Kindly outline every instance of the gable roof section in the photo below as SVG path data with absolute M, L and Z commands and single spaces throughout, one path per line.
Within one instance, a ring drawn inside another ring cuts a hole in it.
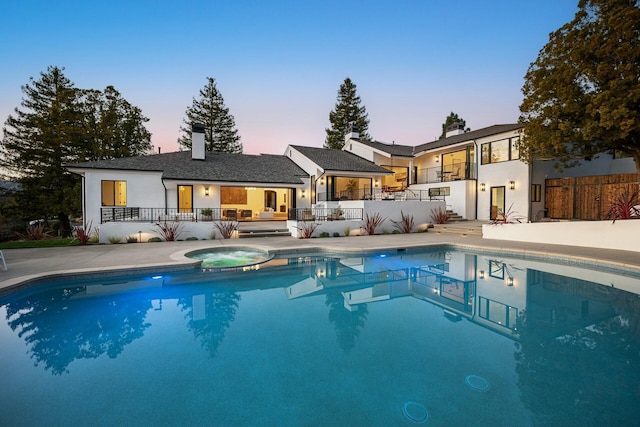
M 356 140 L 360 143 L 367 146 L 379 151 L 386 153 L 393 157 L 413 157 L 414 147 L 410 146 L 383 143 L 378 141 Z
M 291 147 L 298 151 L 325 171 L 337 171 L 382 174 L 391 174 L 392 172 L 352 153 L 343 150 L 323 148 L 310 147 L 291 145 Z
M 303 184 L 301 178 L 309 176 L 303 170 L 287 157 L 280 155 L 249 155 L 230 153 L 207 152 L 204 160 L 192 160 L 191 151 L 169 153 L 89 162 L 67 165 L 68 169 L 98 169 L 140 171 L 153 171 L 162 172 L 163 179 L 229 182 L 243 182 L 290 184 Z
M 511 131 L 519 129 L 524 127 L 524 125 L 515 123 L 517 124 L 499 124 L 453 136 L 447 138 L 439 139 L 434 141 L 419 145 L 415 147 L 415 153 L 418 153 L 448 146 L 489 136 Z

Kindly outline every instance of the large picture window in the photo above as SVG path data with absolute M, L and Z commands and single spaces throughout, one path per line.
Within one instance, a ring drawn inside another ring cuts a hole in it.
M 486 164 L 502 162 L 512 160 L 516 160 L 520 158 L 519 149 L 519 137 L 504 139 L 481 144 L 481 164 Z
M 101 183 L 101 200 L 102 206 L 126 206 L 127 202 L 126 199 L 126 181 L 104 180 Z

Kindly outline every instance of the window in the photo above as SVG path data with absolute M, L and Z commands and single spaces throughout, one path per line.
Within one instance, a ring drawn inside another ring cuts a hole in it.
M 126 181 L 121 181 L 103 180 L 101 183 L 101 200 L 102 206 L 126 206 Z
M 531 189 L 531 201 L 534 202 L 540 202 L 541 200 L 541 185 L 539 184 L 532 184 Z
M 520 158 L 519 149 L 519 137 L 511 138 L 481 144 L 481 164 L 485 164 L 494 163 L 512 160 L 516 160 Z

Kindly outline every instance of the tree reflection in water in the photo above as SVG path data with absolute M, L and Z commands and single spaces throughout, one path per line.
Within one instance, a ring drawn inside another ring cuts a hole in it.
M 542 281 L 544 290 L 529 302 L 528 309 L 519 319 L 520 343 L 516 343 L 516 369 L 523 403 L 546 425 L 619 425 L 620 420 L 626 420 L 631 425 L 636 424 L 640 411 L 637 401 L 640 391 L 640 327 L 640 298 L 635 294 L 580 280 L 545 273 Z M 601 306 L 600 316 L 593 316 L 590 307 Z M 582 306 L 571 306 L 568 302 L 571 296 L 575 302 L 576 295 Z
M 346 310 L 344 304 L 344 298 L 341 291 L 334 291 L 326 294 L 326 298 L 325 305 L 329 307 L 329 321 L 334 324 L 337 336 L 337 341 L 342 350 L 346 353 L 350 352 L 355 346 L 356 337 L 359 336 L 361 329 L 364 327 L 368 314 L 367 304 L 362 304 L 358 305 L 358 309 L 354 311 Z
M 204 318 L 198 319 L 194 314 L 193 297 L 181 298 L 177 301 L 182 311 L 186 311 L 185 318 L 188 319 L 187 327 L 193 332 L 195 337 L 200 340 L 202 346 L 209 354 L 211 358 L 217 356 L 217 350 L 224 338 L 225 332 L 233 321 L 241 296 L 234 292 L 226 292 L 222 291 L 203 295 L 205 298 L 205 307 Z
M 128 293 L 95 297 L 83 297 L 86 290 L 85 286 L 49 289 L 11 301 L 6 304 L 8 325 L 26 342 L 30 356 L 35 362 L 36 366 L 43 364 L 46 369 L 57 375 L 68 372 L 68 365 L 75 360 L 96 358 L 103 354 L 115 359 L 123 350 L 126 345 L 143 336 L 145 329 L 151 325 L 145 322 L 146 313 L 151 307 L 151 302 L 145 295 L 137 293 Z

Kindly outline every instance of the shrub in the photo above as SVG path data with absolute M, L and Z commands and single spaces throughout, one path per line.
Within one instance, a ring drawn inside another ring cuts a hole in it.
M 114 244 L 119 244 L 121 241 L 121 237 L 115 236 L 110 236 L 108 239 L 109 243 Z
M 313 234 L 314 231 L 318 228 L 320 224 L 312 222 L 302 222 L 302 226 L 297 228 L 300 230 L 301 238 L 311 238 Z
M 159 237 L 153 237 L 149 238 L 147 242 L 152 243 L 156 242 L 160 242 L 163 240 Z
M 96 233 L 90 237 L 88 241 L 88 243 L 93 244 L 98 244 L 100 240 L 99 233 Z
M 392 234 L 401 234 L 401 231 L 397 229 L 396 229 L 392 231 Z
M 47 239 L 52 237 L 51 235 L 52 231 L 45 231 L 45 226 L 42 222 L 38 224 L 34 225 L 27 228 L 24 233 L 15 232 L 15 233 L 18 238 L 22 240 L 30 240 L 30 241 Z
M 378 212 L 371 216 L 367 213 L 365 213 L 365 218 L 362 227 L 368 235 L 374 235 L 377 228 L 382 224 L 384 220 Z
M 223 239 L 230 239 L 233 235 L 233 231 L 237 230 L 238 224 L 236 221 L 220 221 L 215 223 L 214 222 L 214 227 L 219 231 Z
M 624 191 L 616 196 L 614 198 L 611 202 L 608 210 L 605 215 L 605 219 L 610 219 L 614 222 L 619 219 L 636 219 L 640 218 L 640 188 L 632 192 Z
M 79 241 L 80 245 L 87 245 L 89 242 L 91 238 L 92 230 L 92 222 L 89 222 L 86 229 L 85 229 L 81 227 L 74 227 L 74 231 L 75 237 Z
M 512 210 L 513 205 L 512 203 L 506 211 L 498 210 L 496 218 L 491 221 L 491 224 L 496 225 L 520 223 L 523 217 L 516 213 L 518 212 Z
M 138 242 L 138 238 L 135 236 L 131 235 L 126 237 L 126 242 L 129 243 L 136 243 Z
M 334 232 L 333 235 L 333 237 L 341 237 L 340 233 L 338 232 Z
M 212 209 L 210 208 L 205 208 L 200 210 L 201 214 L 201 215 L 209 217 L 212 216 Z
M 154 233 L 158 234 L 166 241 L 177 241 L 182 231 L 181 232 L 182 224 L 179 222 L 163 222 L 161 223 L 156 223 L 157 230 L 154 230 Z
M 444 209 L 443 210 L 440 206 L 437 210 L 431 209 L 431 216 L 432 222 L 436 223 L 437 224 L 444 224 L 448 223 L 450 218 L 450 214 Z
M 187 241 L 197 241 L 198 239 L 197 237 L 191 236 L 185 239 Z
M 351 231 L 350 227 L 346 227 L 344 230 L 344 236 L 349 236 Z
M 327 238 L 331 236 L 330 235 L 328 232 L 324 232 L 320 233 L 319 237 L 323 238 Z
M 397 229 L 393 232 L 411 233 L 414 228 L 414 220 L 413 216 L 409 215 L 410 216 L 405 216 L 401 210 L 401 217 L 400 221 L 396 221 L 392 220 L 393 225 Z

